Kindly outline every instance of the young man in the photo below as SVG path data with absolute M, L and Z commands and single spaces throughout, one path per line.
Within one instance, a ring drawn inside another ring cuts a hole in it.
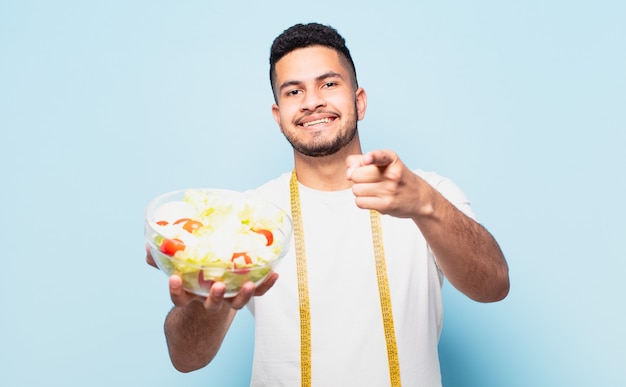
M 367 101 L 365 90 L 358 85 L 355 68 L 344 40 L 333 28 L 313 23 L 289 28 L 273 41 L 270 59 L 270 79 L 275 98 L 272 113 L 281 130 L 294 149 L 294 173 L 286 173 L 258 188 L 257 192 L 286 210 L 291 209 L 295 227 L 294 243 L 276 271 L 260 287 L 248 282 L 238 296 L 224 300 L 224 284 L 214 283 L 208 298 L 199 298 L 183 291 L 180 277 L 172 276 L 169 283 L 171 296 L 175 306 L 166 318 L 165 331 L 171 359 L 176 369 L 186 372 L 205 367 L 215 356 L 237 311 L 247 305 L 255 317 L 255 352 L 252 379 L 252 386 L 290 386 L 303 385 L 326 386 L 441 386 L 437 347 L 442 319 L 441 287 L 444 275 L 459 290 L 476 301 L 489 302 L 502 300 L 509 291 L 508 267 L 499 246 L 490 234 L 476 222 L 464 194 L 450 181 L 432 173 L 408 169 L 394 152 L 383 149 L 362 154 L 356 123 L 365 116 Z

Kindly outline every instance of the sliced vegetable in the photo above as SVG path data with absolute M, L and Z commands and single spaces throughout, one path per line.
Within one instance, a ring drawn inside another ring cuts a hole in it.
M 211 289 L 210 288 L 214 282 L 213 280 L 207 280 L 203 277 L 205 277 L 203 269 L 198 272 L 198 282 L 199 286 L 207 289 Z
M 261 234 L 265 236 L 267 241 L 266 246 L 268 246 L 272 245 L 274 238 L 272 231 L 271 231 L 267 229 L 255 229 L 254 232 Z
M 234 272 L 238 274 L 242 274 L 246 273 L 250 271 L 249 265 L 252 265 L 252 259 L 247 253 L 243 252 L 239 252 L 237 253 L 233 253 L 231 260 L 233 262 Z
M 174 256 L 178 250 L 179 251 L 186 249 L 185 248 L 185 244 L 180 240 L 175 238 L 173 239 L 164 239 L 160 246 L 160 250 L 165 254 L 169 255 L 170 256 Z
M 238 264 L 241 266 L 247 265 L 251 265 L 252 264 L 252 260 L 250 256 L 245 252 L 235 252 L 237 253 L 233 253 L 231 260 L 231 261 L 237 265 Z
M 196 230 L 204 226 L 203 225 L 200 221 L 199 221 L 187 218 L 182 218 L 173 223 L 175 224 L 175 225 L 183 223 L 183 229 L 191 233 Z

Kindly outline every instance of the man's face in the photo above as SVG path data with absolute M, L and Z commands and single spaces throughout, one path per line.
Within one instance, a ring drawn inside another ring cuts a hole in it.
M 272 105 L 272 113 L 282 132 L 297 152 L 314 157 L 327 156 L 337 152 L 353 140 L 357 131 L 357 121 L 364 117 L 366 106 L 366 98 L 365 91 L 354 84 L 346 61 L 342 61 L 340 56 L 335 50 L 320 45 L 295 50 L 286 55 L 275 64 L 275 85 L 277 104 Z

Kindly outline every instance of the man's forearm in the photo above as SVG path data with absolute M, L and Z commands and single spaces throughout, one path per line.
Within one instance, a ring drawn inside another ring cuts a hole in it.
M 190 372 L 206 366 L 216 355 L 233 320 L 236 311 L 225 304 L 218 313 L 208 313 L 202 303 L 197 301 L 190 303 L 183 307 L 174 307 L 166 317 L 164 329 L 171 361 L 175 368 L 182 372 Z
M 508 266 L 499 246 L 491 234 L 478 223 L 464 214 L 437 192 L 431 191 L 433 195 L 429 213 L 414 219 L 423 234 L 436 257 L 439 265 L 451 284 L 467 296 L 477 301 L 484 302 L 491 302 L 501 300 L 507 295 L 509 288 Z

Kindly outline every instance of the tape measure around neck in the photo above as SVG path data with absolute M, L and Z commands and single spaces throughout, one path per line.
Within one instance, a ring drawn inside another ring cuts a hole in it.
M 290 187 L 290 195 L 296 254 L 296 267 L 297 271 L 301 336 L 300 340 L 301 362 L 301 386 L 310 387 L 312 378 L 311 369 L 311 335 L 310 306 L 308 288 L 308 280 L 301 206 L 298 183 L 295 168 L 291 174 Z M 401 387 L 399 363 L 388 280 L 387 276 L 380 214 L 374 210 L 370 210 L 370 217 L 374 250 L 376 270 L 388 360 L 391 387 Z

